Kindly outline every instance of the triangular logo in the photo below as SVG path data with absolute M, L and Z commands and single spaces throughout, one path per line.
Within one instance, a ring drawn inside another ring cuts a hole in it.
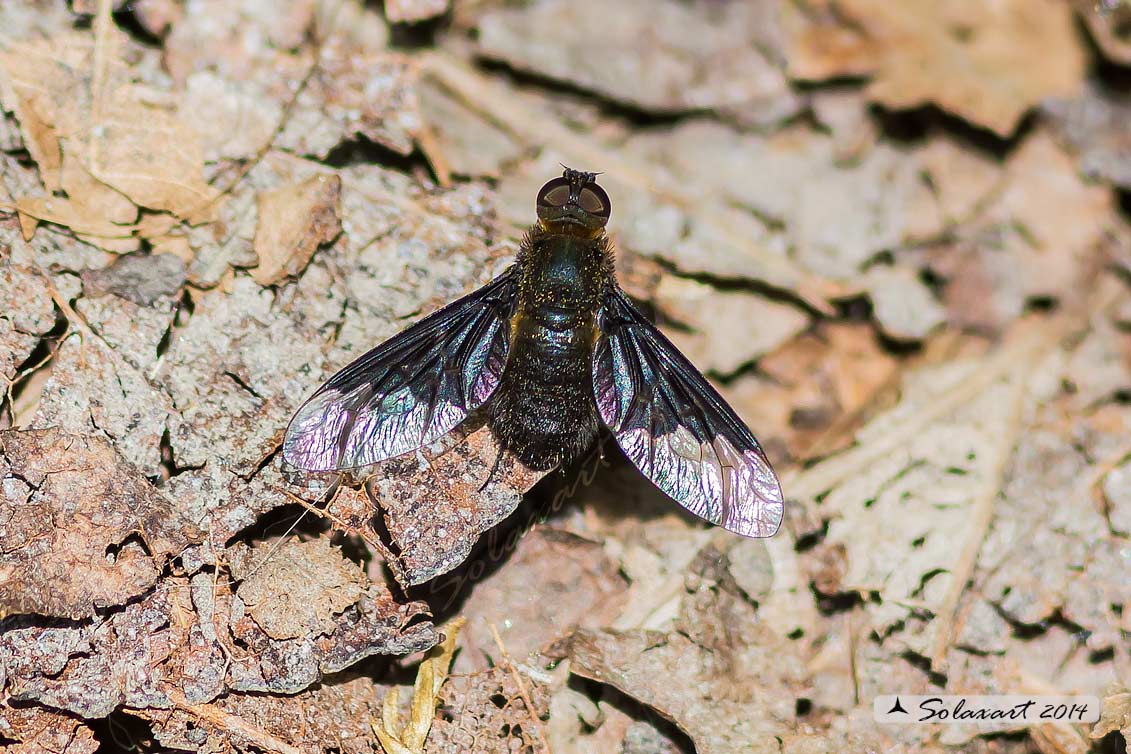
M 904 714 L 908 714 L 907 710 L 903 707 L 900 701 L 899 697 L 896 697 L 895 702 L 891 709 L 888 710 L 888 714 L 899 712 Z

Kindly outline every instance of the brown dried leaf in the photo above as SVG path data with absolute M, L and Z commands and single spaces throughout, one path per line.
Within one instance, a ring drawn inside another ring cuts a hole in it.
M 865 277 L 865 285 L 873 305 L 873 314 L 883 332 L 893 339 L 907 341 L 922 340 L 933 330 L 946 321 L 946 311 L 922 281 L 917 271 L 906 267 L 877 266 L 869 270 Z
M 96 216 L 91 216 L 85 212 L 80 204 L 58 197 L 20 197 L 15 204 L 21 215 L 40 221 L 48 222 L 69 228 L 78 235 L 109 250 L 127 252 L 136 248 L 136 241 L 121 247 L 120 242 L 129 242 L 132 228 L 120 226 Z M 31 233 L 25 232 L 25 238 L 30 238 Z
M 529 677 L 524 678 L 524 684 L 534 709 L 528 708 L 512 672 L 505 666 L 499 665 L 488 670 L 468 675 L 450 676 L 441 691 L 442 702 L 424 749 L 426 754 L 495 754 L 499 752 L 512 752 L 516 754 L 550 754 L 540 743 L 535 732 L 538 724 L 548 713 L 548 701 L 545 687 Z
M 0 708 L 0 735 L 5 743 L 5 751 L 9 754 L 94 754 L 99 748 L 99 742 L 90 728 L 78 719 L 51 710 L 35 707 L 13 706 L 6 704 Z
M 124 88 L 114 93 L 101 112 L 102 121 L 92 124 L 96 135 L 92 150 L 97 148 L 97 159 L 92 157 L 91 172 L 99 180 L 123 193 L 140 206 L 169 212 L 194 224 L 208 220 L 213 215 L 213 205 L 220 193 L 203 180 L 203 157 L 196 133 L 177 118 L 172 110 L 146 102 L 141 91 L 134 88 Z
M 1131 691 L 1119 685 L 1113 685 L 1108 691 L 1103 700 L 1100 719 L 1090 733 L 1090 737 L 1097 740 L 1102 738 L 1112 731 L 1121 731 L 1126 737 L 1131 729 Z
M 258 222 L 255 239 L 255 249 L 259 264 L 252 271 L 253 278 L 261 285 L 274 285 L 286 278 L 296 276 L 304 269 L 314 253 L 321 245 L 331 243 L 341 231 L 340 207 L 341 181 L 339 175 L 317 175 L 301 183 L 293 184 L 259 195 Z
M 520 661 L 542 647 L 576 628 L 598 628 L 611 624 L 625 607 L 628 585 L 617 564 L 605 553 L 601 544 L 556 528 L 541 525 L 528 532 L 527 526 L 519 526 L 502 542 L 495 529 L 487 535 L 484 558 L 497 563 L 505 558 L 505 565 L 476 585 L 462 612 L 469 622 L 464 630 L 463 651 L 457 661 L 457 669 L 485 670 L 499 655 L 489 627 L 496 626 L 510 654 Z M 472 565 L 434 583 L 435 591 L 440 593 L 475 580 L 477 559 Z
M 350 607 L 336 622 L 335 630 L 323 637 L 306 636 L 277 642 L 266 635 L 250 617 L 233 618 L 231 628 L 232 637 L 247 649 L 234 663 L 230 672 L 230 687 L 237 690 L 277 693 L 294 693 L 317 681 L 324 674 L 335 673 L 375 654 L 409 654 L 432 647 L 438 638 L 429 618 L 427 605 L 419 602 L 398 605 L 384 586 L 370 585 L 355 607 Z
M 934 241 L 976 219 L 994 199 L 1006 180 L 1006 175 L 1000 163 L 979 151 L 973 150 L 952 138 L 941 137 L 931 139 L 914 153 L 924 175 L 929 182 L 930 191 L 919 192 L 909 208 L 908 239 L 914 243 Z
M 892 108 L 911 108 L 931 103 L 1005 137 L 1011 136 L 1024 113 L 1047 97 L 1073 95 L 1082 84 L 1086 57 L 1075 30 L 1069 5 L 1057 0 L 1010 0 L 990 5 L 972 0 L 956 3 L 914 2 L 892 3 L 869 0 L 837 0 L 831 3 L 811 3 L 819 8 L 828 5 L 838 22 L 830 27 L 818 11 L 816 29 L 799 22 L 793 69 L 807 77 L 873 74 L 868 94 L 874 100 Z
M 692 121 L 668 130 L 648 131 L 630 140 L 628 149 L 652 162 L 664 164 L 678 177 L 680 184 L 715 200 L 753 209 L 758 219 L 745 212 L 727 220 L 733 233 L 818 274 L 846 282 L 842 295 L 859 290 L 861 267 L 880 252 L 899 247 L 908 235 L 917 205 L 925 195 L 913 154 L 881 143 L 850 165 L 837 164 L 833 140 L 811 128 L 793 127 L 768 136 L 744 133 L 711 121 Z M 756 278 L 750 256 L 727 242 L 717 221 L 694 208 L 681 215 L 638 189 L 618 193 L 617 229 L 632 250 L 662 257 L 681 270 L 728 278 Z
M 861 420 L 860 415 L 895 374 L 898 364 L 892 356 L 881 348 L 872 327 L 852 324 L 824 324 L 813 332 L 801 335 L 759 361 L 759 370 L 764 376 L 749 375 L 723 387 L 723 393 L 758 436 L 773 458 L 789 457 L 800 460 L 830 452 L 847 441 L 854 424 Z
M 272 639 L 290 639 L 310 634 L 330 633 L 335 627 L 335 617 L 359 600 L 366 581 L 358 567 L 347 560 L 324 537 L 308 541 L 289 540 L 279 548 L 268 543 L 252 550 L 252 558 L 258 564 L 247 577 L 236 571 L 233 575 L 244 580 L 236 592 L 256 621 Z
M 510 133 L 463 103 L 437 83 L 425 77 L 419 84 L 418 93 L 423 118 L 435 138 L 439 152 L 451 172 L 459 175 L 499 177 L 503 166 L 513 162 L 521 155 L 522 149 Z
M 855 24 L 846 24 L 842 13 L 834 0 L 808 0 L 804 2 L 792 2 L 783 5 L 783 27 L 787 32 L 785 51 L 788 72 L 791 78 L 812 81 L 819 81 L 845 76 L 863 77 L 874 71 L 879 53 L 879 42 L 870 38 Z
M 479 51 L 511 66 L 590 89 L 605 97 L 651 111 L 717 110 L 747 122 L 765 124 L 782 120 L 800 109 L 801 99 L 790 90 L 775 61 L 764 50 L 777 46 L 776 4 L 770 3 L 682 3 L 673 1 L 627 0 L 610 4 L 595 0 L 546 0 L 523 7 L 492 10 L 479 19 Z
M 580 630 L 565 645 L 572 673 L 610 685 L 655 710 L 687 732 L 701 754 L 736 754 L 740 752 L 780 752 L 779 738 L 793 727 L 795 699 L 805 670 L 795 648 L 755 620 L 752 607 L 727 594 L 705 591 L 685 616 L 678 631 L 668 633 L 638 629 L 621 632 Z
M 1119 229 L 1110 192 L 1102 186 L 1089 184 L 1080 176 L 1070 157 L 1060 150 L 1046 132 L 1035 132 L 1007 160 L 1002 181 L 974 218 L 958 228 L 958 240 L 932 249 L 930 265 L 938 275 L 949 280 L 943 292 L 951 323 L 996 332 L 1022 312 L 1029 301 L 1036 298 L 1052 299 L 1063 304 L 1082 303 L 1093 291 L 1095 277 Z M 1076 219 L 1069 224 L 1058 219 L 1069 216 Z
M 7 689 L 12 698 L 70 712 L 88 719 L 104 717 L 123 704 L 138 707 L 168 707 L 168 698 L 164 686 L 167 679 L 164 663 L 175 650 L 179 632 L 167 630 L 176 625 L 170 615 L 169 582 L 163 581 L 144 598 L 131 602 L 105 620 L 92 620 L 65 627 L 46 627 L 35 625 L 13 626 L 0 635 L 0 658 L 7 671 Z
M 175 710 L 140 710 L 131 712 L 149 721 L 156 738 L 166 748 L 190 751 L 230 752 L 261 751 L 266 748 L 288 746 L 304 752 L 339 752 L 343 754 L 383 754 L 373 736 L 369 721 L 380 715 L 379 702 L 383 689 L 367 677 L 336 678 L 294 695 L 273 695 L 231 692 L 210 705 L 197 705 Z
M 166 210 L 193 222 L 208 216 L 217 193 L 204 182 L 201 156 L 196 135 L 158 103 L 152 93 L 131 81 L 131 72 L 119 56 L 126 45 L 122 35 L 114 29 L 105 29 L 96 40 L 88 33 L 71 32 L 48 39 L 19 42 L 0 57 L 0 92 L 6 108 L 16 110 L 46 186 L 52 191 L 62 189 L 68 192 L 68 199 L 54 199 L 50 220 L 75 223 L 76 230 L 95 238 L 120 238 L 131 230 L 119 225 L 132 222 L 137 212 L 125 198 L 140 206 Z M 121 250 L 128 248 L 111 240 L 106 248 Z
M 181 577 L 165 578 L 143 599 L 132 602 L 106 619 L 51 629 L 33 625 L 14 625 L 0 635 L 0 662 L 6 670 L 8 689 L 15 699 L 48 705 L 87 717 L 104 717 L 119 707 L 169 709 L 174 706 L 205 704 L 226 691 L 296 694 L 325 677 L 374 654 L 408 654 L 432 647 L 437 638 L 423 603 L 397 604 L 385 588 L 370 584 L 359 601 L 336 619 L 334 630 L 325 635 L 273 641 L 247 614 L 242 602 L 229 591 L 228 581 L 200 571 L 190 581 Z
M 57 430 L 0 431 L 4 484 L 3 569 L 6 577 L 0 588 L 0 604 L 5 613 L 34 613 L 78 619 L 93 616 L 97 609 L 122 604 L 153 587 L 166 560 L 202 535 L 177 517 L 170 501 L 124 464 L 107 441 L 98 437 L 69 435 Z
M 1014 622 L 1034 625 L 1056 613 L 1087 631 L 1087 643 L 1095 652 L 1118 644 L 1125 625 L 1111 607 L 1131 604 L 1131 592 L 1121 575 L 1131 560 L 1124 537 L 1112 533 L 1111 519 L 1105 517 L 1090 487 L 1127 455 L 1127 436 L 1131 429 L 1131 410 L 1109 398 L 1131 384 L 1131 337 L 1101 324 L 1076 346 L 1069 359 L 1059 353 L 1041 368 L 1043 404 L 1020 439 L 993 524 L 979 557 L 980 594 Z
M 948 593 L 962 585 L 951 583 L 962 576 L 958 561 L 966 543 L 984 537 L 984 514 L 995 496 L 1017 432 L 1020 380 L 1013 384 L 998 381 L 960 410 L 939 420 L 909 440 L 901 450 L 878 458 L 838 485 L 822 500 L 822 515 L 837 514 L 830 524 L 826 543 L 843 547 L 848 566 L 840 590 L 879 593 L 883 603 L 869 607 L 876 626 L 888 627 L 907 617 L 911 609 L 925 609 L 936 615 L 945 614 Z M 937 393 L 969 379 L 979 364 L 954 363 L 918 371 L 905 377 L 900 405 L 872 420 L 856 434 L 859 443 L 887 432 L 937 400 Z M 919 652 L 930 657 L 935 623 L 913 637 Z
M 392 566 L 399 581 L 405 584 L 419 584 L 450 570 L 465 560 L 479 536 L 513 512 L 521 500 L 521 495 L 533 486 L 541 474 L 528 469 L 509 453 L 505 453 L 491 484 L 481 489 L 498 455 L 498 444 L 489 429 L 481 428 L 460 439 L 446 451 L 420 459 L 409 456 L 391 460 L 379 467 L 379 472 L 366 483 L 367 491 L 383 511 L 386 527 L 398 554 Z

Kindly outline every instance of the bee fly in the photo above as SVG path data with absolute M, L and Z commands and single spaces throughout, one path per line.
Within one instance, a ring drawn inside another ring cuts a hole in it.
M 295 414 L 282 445 L 286 462 L 311 472 L 357 468 L 413 451 L 447 434 L 476 409 L 483 408 L 501 445 L 534 470 L 546 470 L 569 463 L 592 446 L 603 426 L 609 429 L 630 461 L 661 490 L 698 516 L 744 536 L 763 537 L 776 533 L 783 515 L 783 497 L 778 480 L 753 434 L 692 365 L 638 310 L 615 281 L 612 244 L 604 231 L 612 210 L 608 195 L 596 182 L 596 174 L 566 169 L 563 176 L 544 184 L 536 199 L 537 221 L 525 236 L 515 263 L 485 287 L 447 305 L 354 361 L 328 380 Z

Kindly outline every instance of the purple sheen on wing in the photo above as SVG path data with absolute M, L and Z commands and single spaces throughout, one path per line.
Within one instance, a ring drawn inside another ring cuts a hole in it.
M 617 442 L 634 465 L 660 489 L 694 514 L 737 534 L 750 537 L 768 537 L 776 533 L 781 524 L 784 508 L 783 496 L 775 475 L 760 454 L 752 451 L 739 452 L 723 437 L 716 438 L 713 444 L 698 444 L 692 452 L 680 428 L 675 432 L 654 439 L 646 429 L 638 428 L 615 433 Z M 722 459 L 716 448 L 724 446 Z
M 353 468 L 366 466 L 413 451 L 432 442 L 450 431 L 466 417 L 467 413 L 447 403 L 438 403 L 429 418 L 428 406 L 424 403 L 414 403 L 408 411 L 397 413 L 382 411 L 371 411 L 359 417 L 345 442 L 340 468 Z
M 295 467 L 310 471 L 330 471 L 339 468 L 339 440 L 344 429 L 353 418 L 343 404 L 342 396 L 335 391 L 329 390 L 314 397 L 299 410 L 288 428 L 283 446 L 283 457 L 285 462 Z

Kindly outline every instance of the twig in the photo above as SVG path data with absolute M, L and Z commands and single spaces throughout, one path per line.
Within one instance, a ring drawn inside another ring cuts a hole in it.
M 931 657 L 932 668 L 939 671 L 944 667 L 947 652 L 951 643 L 955 617 L 959 602 L 976 565 L 979 552 L 992 522 L 996 501 L 1000 494 L 1009 460 L 1012 456 L 1020 432 L 1029 371 L 1038 353 L 1034 353 L 1031 361 L 1017 363 L 1013 370 L 1009 409 L 1003 429 L 997 438 L 985 480 L 972 506 L 971 519 L 961 551 L 951 571 L 951 580 L 935 614 L 937 621 Z
M 91 97 L 91 125 L 89 145 L 90 155 L 90 171 L 93 176 L 99 174 L 99 149 L 104 100 L 107 95 L 108 69 L 112 55 L 113 35 L 112 0 L 99 0 L 93 24 L 95 35 L 95 41 L 92 58 Z
M 423 123 L 416 136 L 416 140 L 422 152 L 433 168 L 440 186 L 446 188 L 452 186 L 452 173 L 450 165 L 436 136 L 434 131 L 428 123 Z
M 179 690 L 169 689 L 165 692 L 176 707 L 217 727 L 232 736 L 238 736 L 265 750 L 279 754 L 306 754 L 303 750 L 294 746 L 255 726 L 240 717 L 211 704 L 189 704 Z
M 515 681 L 522 699 L 530 716 L 536 734 L 544 750 L 549 754 L 551 750 L 544 734 L 541 722 L 538 718 L 525 684 L 515 664 L 509 654 L 494 623 L 487 622 L 495 642 Z

